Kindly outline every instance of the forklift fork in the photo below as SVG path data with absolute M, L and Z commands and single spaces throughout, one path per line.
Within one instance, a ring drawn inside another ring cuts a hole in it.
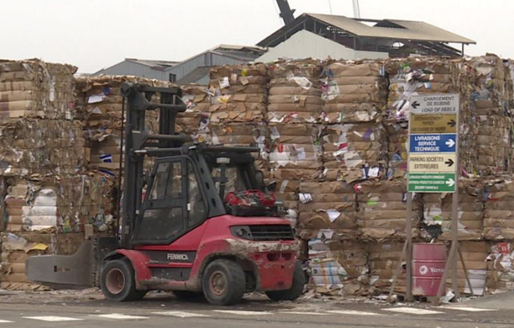
M 102 237 L 86 240 L 74 255 L 47 255 L 30 257 L 26 263 L 26 267 L 27 276 L 29 280 L 37 283 L 41 283 L 54 289 L 78 289 L 99 286 L 99 276 L 104 257 L 119 247 L 118 240 L 113 237 Z

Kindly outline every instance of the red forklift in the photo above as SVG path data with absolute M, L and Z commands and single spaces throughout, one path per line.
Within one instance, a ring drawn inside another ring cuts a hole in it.
M 186 107 L 181 98 L 181 88 L 157 88 L 142 84 L 124 83 L 120 89 L 127 105 L 125 131 L 122 209 L 119 233 L 117 237 L 94 237 L 84 242 L 76 253 L 70 256 L 48 255 L 28 258 L 26 275 L 32 281 L 58 289 L 99 286 L 107 299 L 115 301 L 134 301 L 142 299 L 149 290 L 172 291 L 180 299 L 203 294 L 210 303 L 217 305 L 231 305 L 239 303 L 246 292 L 264 291 L 271 300 L 295 300 L 303 293 L 305 277 L 300 263 L 297 259 L 298 243 L 289 222 L 279 216 L 280 205 L 269 191 L 270 187 L 265 185 L 262 172 L 256 169 L 253 153 L 260 151 L 258 147 L 235 147 L 188 143 L 186 135 L 175 133 L 175 120 L 177 112 L 184 112 Z M 147 111 L 158 111 L 160 133 L 152 134 L 144 131 Z M 150 175 L 144 173 L 145 158 L 153 161 L 153 169 Z M 152 102 L 156 97 L 160 102 Z

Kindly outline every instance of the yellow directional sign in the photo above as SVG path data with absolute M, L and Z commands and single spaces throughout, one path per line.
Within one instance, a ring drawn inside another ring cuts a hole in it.
M 415 153 L 411 153 L 409 159 L 409 172 L 416 173 L 450 173 L 456 171 L 456 157 L 454 153 L 444 154 Z
M 411 125 L 410 130 L 412 134 L 439 133 L 456 133 L 457 129 L 457 114 L 411 114 L 411 119 L 410 123 Z

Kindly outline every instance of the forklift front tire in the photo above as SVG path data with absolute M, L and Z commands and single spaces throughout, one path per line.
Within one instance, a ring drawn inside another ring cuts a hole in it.
M 282 300 L 294 301 L 302 295 L 306 281 L 302 265 L 299 261 L 296 261 L 295 266 L 293 277 L 293 282 L 291 288 L 287 290 L 271 291 L 266 292 L 266 294 L 271 300 L 276 301 L 284 301 Z
M 128 260 L 122 259 L 119 259 L 108 261 L 103 268 L 101 276 L 101 290 L 107 299 L 118 302 L 133 301 L 141 300 L 146 295 L 147 291 L 140 291 L 136 289 L 134 269 Z
M 237 304 L 241 301 L 246 290 L 246 280 L 244 271 L 238 264 L 233 261 L 225 259 L 218 259 L 209 264 L 205 269 L 202 280 L 202 286 L 204 295 L 211 304 L 224 306 Z

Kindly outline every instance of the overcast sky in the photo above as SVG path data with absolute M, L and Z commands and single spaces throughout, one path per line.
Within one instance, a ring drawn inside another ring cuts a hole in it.
M 3 0 L 0 24 L 0 58 L 10 59 L 41 58 L 47 61 L 73 64 L 79 66 L 79 72 L 91 73 L 119 62 L 128 57 L 148 59 L 174 60 L 179 61 L 219 44 L 254 45 L 282 26 L 275 0 L 9 0 Z M 514 0 L 425 0 L 360 0 L 362 18 L 391 18 L 424 21 L 477 41 L 478 45 L 467 47 L 466 52 L 470 54 L 482 54 L 490 52 L 506 57 L 514 58 L 514 24 L 513 20 Z M 328 13 L 353 17 L 352 0 L 289 0 L 291 7 L 296 9 L 296 16 L 305 12 Z

